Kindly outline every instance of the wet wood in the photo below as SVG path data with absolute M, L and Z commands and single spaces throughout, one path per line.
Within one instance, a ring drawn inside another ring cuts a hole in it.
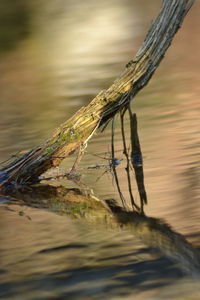
M 145 39 L 139 50 L 133 59 L 126 65 L 125 69 L 122 73 L 107 90 L 101 91 L 91 102 L 87 107 L 83 107 L 73 116 L 63 124 L 53 133 L 52 137 L 42 144 L 3 168 L 0 174 L 2 191 L 9 184 L 17 185 L 35 183 L 39 181 L 39 176 L 50 168 L 58 166 L 62 160 L 71 154 L 79 147 L 81 153 L 87 145 L 87 143 L 97 129 L 103 125 L 122 109 L 126 107 L 138 92 L 147 84 L 162 60 L 166 51 L 170 45 L 175 34 L 180 27 L 187 13 L 193 4 L 194 0 L 163 0 L 161 11 L 149 30 Z

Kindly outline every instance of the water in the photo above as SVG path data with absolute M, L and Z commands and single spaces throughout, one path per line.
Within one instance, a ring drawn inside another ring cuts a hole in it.
M 49 136 L 54 128 L 69 117 L 78 109 L 89 102 L 99 91 L 108 87 L 135 53 L 144 37 L 151 21 L 158 11 L 160 1 L 127 1 L 109 0 L 98 3 L 88 0 L 83 2 L 75 1 L 38 1 L 28 3 L 19 0 L 14 12 L 19 18 L 13 18 L 13 10 L 8 5 L 2 9 L 13 22 L 5 22 L 4 34 L 0 49 L 0 75 L 1 105 L 0 136 L 1 143 L 0 156 L 2 161 L 18 151 L 29 149 L 38 144 Z M 0 299 L 103 299 L 178 299 L 199 299 L 199 281 L 188 274 L 183 273 L 178 263 L 149 248 L 135 235 L 128 232 L 122 233 L 118 231 L 92 224 L 46 209 L 10 204 L 8 198 L 2 197 L 0 211 L 1 232 L 0 237 Z M 200 173 L 199 146 L 200 136 L 199 123 L 200 65 L 197 54 L 200 50 L 198 9 L 200 4 L 196 1 L 161 65 L 147 87 L 135 98 L 132 108 L 137 113 L 140 140 L 144 159 L 145 184 L 148 197 L 148 204 L 145 208 L 146 215 L 158 218 L 162 218 L 175 230 L 184 236 L 195 247 L 199 247 L 200 225 L 199 184 Z M 105 131 L 92 138 L 80 167 L 81 181 L 94 191 L 95 196 L 104 199 L 113 198 L 118 199 L 118 194 L 111 175 L 108 171 L 102 176 L 104 169 L 86 169 L 90 166 L 107 163 L 104 157 L 109 158 L 110 144 L 110 127 Z M 128 192 L 124 160 L 117 168 L 122 190 L 128 202 Z M 115 125 L 115 136 L 116 158 L 123 158 L 119 119 Z M 61 167 L 64 171 L 68 170 L 74 161 L 74 157 L 69 157 Z M 72 183 L 60 180 L 66 187 L 72 187 Z M 133 186 L 134 197 L 139 200 L 137 189 Z M 21 6 L 28 21 L 20 15 Z M 104 158 L 98 158 L 92 154 L 97 154 Z

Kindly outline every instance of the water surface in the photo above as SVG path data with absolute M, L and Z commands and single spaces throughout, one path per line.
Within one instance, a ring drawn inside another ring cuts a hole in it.
M 4 22 L 6 34 L 0 36 L 5 46 L 0 48 L 0 102 L 1 106 L 0 137 L 1 142 L 0 157 L 2 161 L 18 151 L 30 149 L 48 137 L 54 128 L 64 121 L 83 105 L 87 104 L 99 91 L 109 86 L 138 49 L 153 18 L 158 11 L 160 1 L 128 1 L 108 0 L 97 3 L 91 0 L 81 1 L 39 1 L 19 2 L 19 7 L 11 8 L 8 3 L 3 9 L 5 15 L 14 22 Z M 135 299 L 199 299 L 198 281 L 183 273 L 176 263 L 146 247 L 138 238 L 133 235 L 90 225 L 85 222 L 42 209 L 16 205 L 9 205 L 1 200 L 0 213 L 1 217 L 0 250 L 1 264 L 0 269 L 1 299 L 103 299 Z M 147 215 L 165 219 L 175 230 L 182 234 L 197 248 L 200 244 L 200 220 L 199 189 L 200 167 L 199 146 L 200 136 L 199 123 L 200 107 L 199 103 L 200 61 L 197 56 L 200 50 L 199 29 L 199 14 L 200 5 L 197 0 L 162 63 L 150 83 L 133 101 L 132 108 L 137 114 L 140 138 L 144 159 L 145 184 L 148 196 L 148 205 L 145 209 Z M 110 126 L 104 132 L 93 137 L 80 167 L 81 179 L 84 183 L 94 190 L 94 194 L 101 199 L 113 198 L 118 199 L 118 194 L 113 182 L 112 174 L 108 172 L 101 176 L 105 169 L 95 170 L 86 168 L 97 164 L 107 164 L 110 153 Z M 117 168 L 121 187 L 128 202 L 128 189 L 124 161 Z M 122 158 L 122 146 L 119 120 L 115 122 L 115 144 L 117 158 Z M 62 170 L 67 172 L 75 159 L 71 157 L 61 165 Z M 133 194 L 138 202 L 139 197 L 134 183 Z M 60 180 L 66 186 L 71 187 L 73 183 Z M 23 6 L 24 18 L 18 14 Z M 104 158 L 98 158 L 92 154 L 97 154 Z

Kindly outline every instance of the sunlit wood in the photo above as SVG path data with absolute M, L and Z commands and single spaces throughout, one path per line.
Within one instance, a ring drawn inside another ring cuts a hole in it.
M 164 0 L 162 6 L 160 13 L 151 26 L 141 47 L 132 60 L 127 64 L 125 69 L 122 73 L 107 90 L 102 91 L 91 101 L 87 107 L 83 107 L 73 116 L 63 124 L 53 133 L 52 137 L 42 144 L 16 160 L 2 169 L 0 175 L 2 179 L 1 187 L 2 189 L 9 183 L 21 184 L 34 183 L 39 181 L 39 176 L 50 168 L 58 166 L 62 160 L 74 152 L 78 148 L 82 151 L 87 145 L 87 143 L 97 129 L 103 125 L 122 109 L 127 107 L 136 94 L 147 84 L 162 60 L 166 51 L 170 45 L 175 34 L 180 27 L 187 13 L 193 4 L 194 0 Z

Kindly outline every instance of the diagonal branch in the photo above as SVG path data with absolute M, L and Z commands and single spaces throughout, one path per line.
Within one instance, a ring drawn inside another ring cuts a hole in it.
M 87 107 L 83 107 L 73 116 L 58 128 L 50 138 L 40 146 L 35 148 L 20 158 L 3 168 L 0 174 L 0 178 L 2 178 L 2 183 L 1 188 L 3 189 L 6 184 L 13 182 L 16 184 L 24 184 L 37 182 L 40 175 L 51 167 L 58 166 L 63 159 L 68 156 L 80 147 L 84 147 L 95 131 L 109 120 L 124 107 L 126 107 L 134 96 L 147 84 L 161 61 L 166 51 L 170 45 L 175 34 L 180 27 L 187 13 L 195 0 L 163 0 L 161 11 L 149 30 L 143 43 L 133 60 L 130 61 L 123 72 L 108 89 L 100 92 L 90 103 Z

